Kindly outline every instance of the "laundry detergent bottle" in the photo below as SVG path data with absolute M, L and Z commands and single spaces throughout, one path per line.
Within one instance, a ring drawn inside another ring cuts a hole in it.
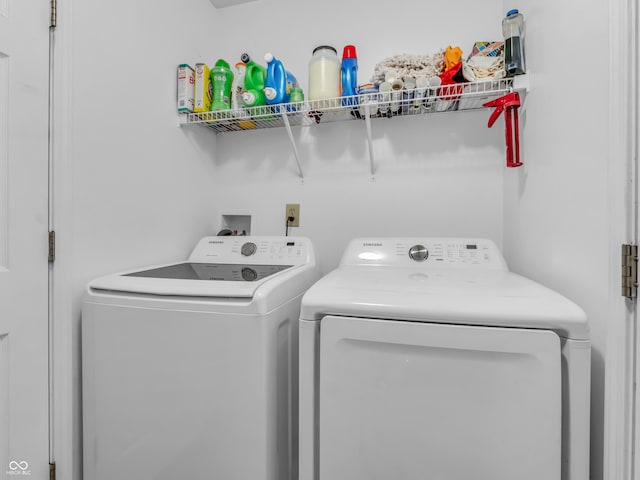
M 244 103 L 242 101 L 242 94 L 244 90 L 244 82 L 246 65 L 242 62 L 238 62 L 234 65 L 236 70 L 234 76 L 234 80 L 232 84 L 231 101 L 232 108 L 235 110 L 238 110 L 244 107 Z
M 270 105 L 274 104 L 287 103 L 290 101 L 290 96 L 292 88 L 297 88 L 297 80 L 290 72 L 286 71 L 282 62 L 274 57 L 271 53 L 267 53 L 264 58 L 267 64 L 267 68 L 264 91 L 266 99 L 266 103 Z
M 247 53 L 243 53 L 240 60 L 246 65 L 245 69 L 244 90 L 242 95 L 242 99 L 245 106 L 250 107 L 265 105 L 266 101 L 264 91 L 266 75 L 266 68 L 254 62 Z
M 342 97 L 350 97 L 356 95 L 357 91 L 357 75 L 358 65 L 355 46 L 351 45 L 346 45 L 343 50 L 343 54 L 341 64 L 341 77 Z M 342 98 L 342 105 L 350 105 L 357 104 L 357 97 L 351 98 Z
M 212 86 L 212 98 L 211 111 L 231 109 L 231 88 L 234 75 L 228 63 L 224 59 L 219 59 L 211 70 L 210 75 Z

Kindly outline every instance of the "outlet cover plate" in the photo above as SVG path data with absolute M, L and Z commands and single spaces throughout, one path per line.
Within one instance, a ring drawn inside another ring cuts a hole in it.
M 287 223 L 289 227 L 299 227 L 300 221 L 300 204 L 286 204 L 286 218 L 288 219 L 289 216 L 293 216 L 295 218 L 291 221 Z

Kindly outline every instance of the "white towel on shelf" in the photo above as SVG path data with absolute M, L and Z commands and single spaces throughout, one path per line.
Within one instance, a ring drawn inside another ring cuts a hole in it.
M 474 55 L 465 62 L 463 64 L 463 75 L 465 79 L 471 82 L 502 78 L 505 76 L 504 63 L 504 59 L 502 56 L 494 57 L 479 55 Z

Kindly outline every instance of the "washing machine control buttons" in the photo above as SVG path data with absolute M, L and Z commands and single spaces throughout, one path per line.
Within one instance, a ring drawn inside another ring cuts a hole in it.
M 257 272 L 253 269 L 248 267 L 246 267 L 241 270 L 241 274 L 244 281 L 254 281 L 256 280 L 258 276 Z
M 246 242 L 248 243 L 243 244 L 241 248 L 241 254 L 244 256 L 250 256 L 254 254 L 256 252 L 257 248 L 256 244 L 251 242 Z
M 409 250 L 409 256 L 412 260 L 417 261 L 423 261 L 427 259 L 429 254 L 427 248 L 422 245 L 413 245 Z

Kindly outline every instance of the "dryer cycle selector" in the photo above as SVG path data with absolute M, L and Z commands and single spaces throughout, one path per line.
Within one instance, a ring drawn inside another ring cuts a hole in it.
M 423 261 L 427 259 L 429 254 L 427 248 L 422 245 L 413 245 L 409 250 L 409 256 L 412 260 L 419 261 Z
M 246 242 L 248 243 L 243 244 L 241 248 L 241 254 L 244 256 L 250 256 L 254 254 L 256 252 L 257 248 L 256 244 L 251 242 Z

